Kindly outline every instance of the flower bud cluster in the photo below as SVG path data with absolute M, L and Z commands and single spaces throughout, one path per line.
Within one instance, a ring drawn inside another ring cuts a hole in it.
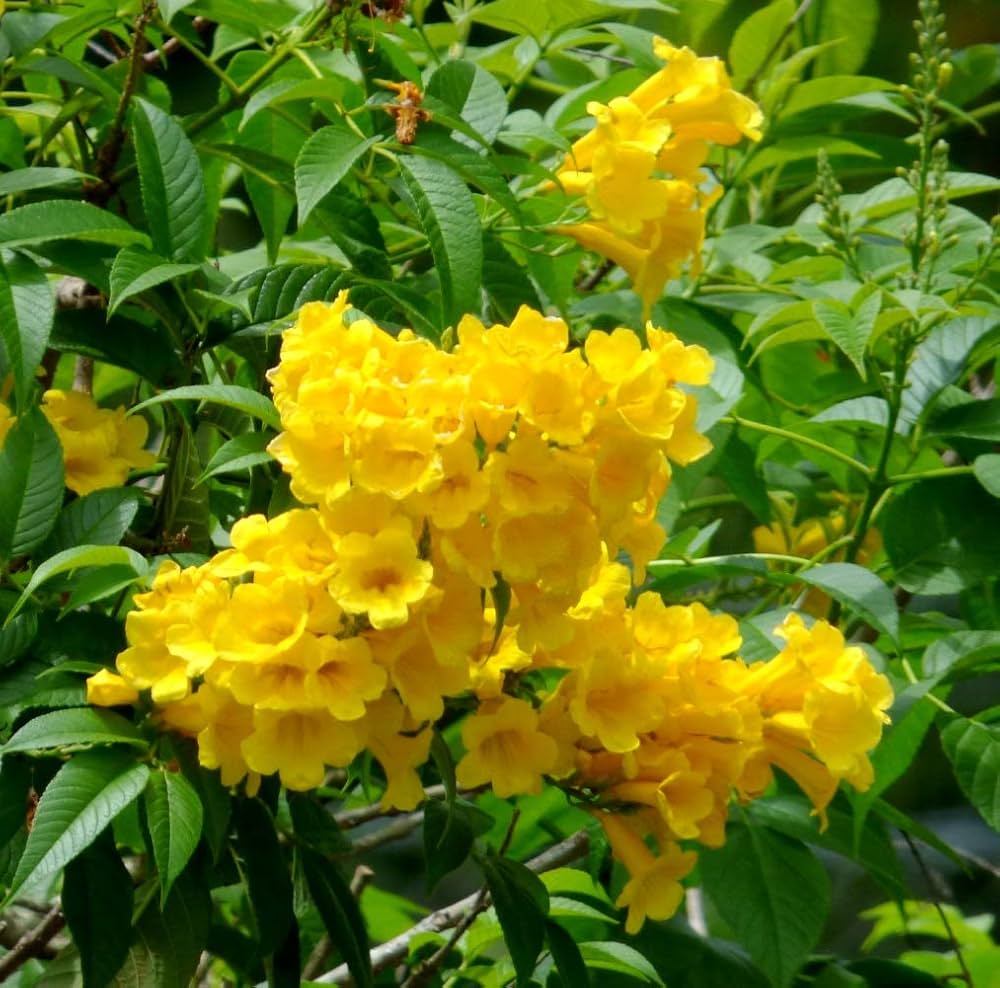
M 724 65 L 718 58 L 700 58 L 688 48 L 675 48 L 661 38 L 654 41 L 654 52 L 666 65 L 626 96 L 615 98 L 608 104 L 588 103 L 587 112 L 597 120 L 594 128 L 575 143 L 556 176 L 567 193 L 584 196 L 590 216 L 587 221 L 559 228 L 587 248 L 602 254 L 626 270 L 647 310 L 659 297 L 668 279 L 677 276 L 687 260 L 697 267 L 705 229 L 706 210 L 721 194 L 720 186 L 706 187 L 707 174 L 703 168 L 712 144 L 735 145 L 743 136 L 759 141 L 762 114 L 754 102 L 733 89 Z

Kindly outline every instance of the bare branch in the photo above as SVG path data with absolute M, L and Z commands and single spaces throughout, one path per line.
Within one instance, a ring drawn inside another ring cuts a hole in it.
M 441 932 L 455 928 L 479 902 L 480 891 L 426 916 L 409 930 L 387 942 L 376 947 L 371 952 L 372 967 L 376 973 L 400 963 L 407 955 L 411 941 L 423 932 Z M 589 847 L 589 835 L 584 831 L 580 831 L 543 852 L 525 864 L 527 868 L 537 874 L 569 864 L 586 854 Z M 342 965 L 314 979 L 319 984 L 349 985 L 353 983 L 346 965 Z
M 59 905 L 52 908 L 38 925 L 26 933 L 0 960 L 0 984 L 30 960 L 44 954 L 50 942 L 63 928 L 66 921 Z

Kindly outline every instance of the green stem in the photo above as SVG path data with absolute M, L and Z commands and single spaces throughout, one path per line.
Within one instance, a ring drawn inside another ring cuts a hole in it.
M 886 486 L 894 486 L 906 483 L 931 479 L 943 479 L 958 476 L 966 476 L 974 473 L 974 468 L 970 466 L 956 466 L 931 469 L 912 473 L 904 473 L 886 478 L 885 482 Z
M 820 452 L 845 464 L 868 479 L 872 476 L 871 468 L 845 453 L 818 440 L 775 426 L 746 419 L 732 414 L 722 417 L 719 422 L 779 437 Z

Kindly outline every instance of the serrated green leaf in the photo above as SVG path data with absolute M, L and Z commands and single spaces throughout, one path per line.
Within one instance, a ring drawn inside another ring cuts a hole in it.
M 142 98 L 133 100 L 132 120 L 134 140 L 145 214 L 155 252 L 173 260 L 200 260 L 207 246 L 209 217 L 204 177 L 195 149 L 179 123 L 152 103 Z
M 20 416 L 0 448 L 0 560 L 8 560 L 30 552 L 44 540 L 53 526 L 62 504 L 64 485 L 63 458 L 58 438 L 42 412 L 35 407 Z
M 887 585 L 868 569 L 857 565 L 845 563 L 829 563 L 807 569 L 796 574 L 796 579 L 823 590 L 853 610 L 874 628 L 897 640 L 899 635 L 899 613 L 894 594 Z
M 294 921 L 292 883 L 272 817 L 264 803 L 257 799 L 243 799 L 236 803 L 234 815 L 239 852 L 242 862 L 262 956 L 272 955 L 283 943 Z
M 38 885 L 50 879 L 94 841 L 109 823 L 143 791 L 149 772 L 147 765 L 136 762 L 132 754 L 116 751 L 97 751 L 80 753 L 63 765 L 45 789 L 37 806 L 32 829 L 5 901 L 10 902 L 23 887 Z
M 57 749 L 80 746 L 126 744 L 143 749 L 147 747 L 146 741 L 132 723 L 113 711 L 87 707 L 82 708 L 60 710 L 43 714 L 30 720 L 15 733 L 6 744 L 0 746 L 0 754 L 6 755 L 15 752 L 50 752 Z
M 937 683 L 946 677 L 955 678 L 956 674 L 983 672 L 1000 656 L 1000 631 L 985 631 L 957 631 L 935 641 L 928 646 L 921 660 L 920 669 L 923 677 Z
M 466 122 L 487 145 L 492 143 L 499 133 L 507 114 L 508 102 L 503 88 L 494 76 L 475 63 L 459 59 L 445 61 L 431 76 L 426 85 L 426 95 L 446 103 Z M 453 136 L 458 143 L 478 148 L 479 143 L 457 132 Z
M 132 407 L 129 414 L 134 414 L 143 409 L 167 402 L 188 401 L 202 401 L 218 404 L 244 412 L 277 429 L 281 427 L 279 416 L 271 400 L 256 391 L 241 386 L 212 384 L 214 385 L 188 385 L 162 392 Z
M 273 438 L 273 434 L 265 432 L 253 432 L 234 437 L 226 442 L 213 454 L 195 483 L 200 484 L 211 477 L 223 472 L 230 473 L 241 471 L 263 464 L 274 462 L 273 456 L 266 451 L 266 447 Z
M 47 559 L 36 568 L 23 592 L 9 613 L 5 623 L 9 622 L 23 607 L 38 588 L 54 576 L 84 567 L 116 565 L 130 566 L 139 577 L 148 571 L 148 564 L 142 555 L 131 549 L 119 546 L 83 545 L 62 551 Z
M 197 0 L 157 0 L 161 15 L 165 23 L 170 23 L 174 15 L 180 11 L 193 5 Z
M 200 841 L 203 819 L 203 808 L 196 791 L 183 775 L 162 768 L 151 772 L 145 792 L 146 815 L 156 868 L 160 878 L 161 894 L 161 906 L 165 903 L 174 883 L 187 864 Z
M 295 161 L 295 184 L 299 215 L 299 226 L 303 226 L 314 208 L 334 189 L 366 151 L 381 140 L 381 136 L 362 138 L 343 122 L 339 121 L 317 131 L 303 145 Z
M 405 184 L 413 200 L 419 221 L 429 241 L 441 287 L 443 325 L 456 325 L 463 314 L 478 312 L 483 259 L 481 224 L 472 196 L 465 184 L 451 169 L 437 160 L 418 157 L 400 158 L 400 166 Z
M 866 378 L 866 371 L 864 359 L 869 339 L 874 329 L 875 322 L 880 306 L 881 298 L 878 293 L 873 293 L 861 304 L 856 312 L 852 312 L 849 306 L 826 299 L 814 300 L 812 304 L 814 316 L 824 331 L 850 360 L 862 378 Z
M 197 793 L 203 809 L 203 834 L 214 858 L 218 859 L 224 842 L 229 830 L 232 800 L 228 789 L 221 784 L 218 770 L 210 771 L 201 766 L 198 760 L 195 744 L 190 743 L 180 743 L 175 746 L 176 756 L 184 776 L 191 784 Z
M 84 202 L 65 200 L 48 200 L 38 203 L 31 203 L 14 209 L 0 217 L 0 245 L 7 248 L 38 245 L 60 240 L 74 240 L 124 246 L 132 243 L 149 244 L 149 238 L 116 215 Z
M 55 300 L 46 275 L 32 260 L 16 252 L 4 252 L 0 265 L 0 364 L 5 353 L 8 367 L 13 373 L 18 408 L 25 408 L 35 383 L 35 372 L 40 365 L 47 346 L 55 314 Z
M 984 724 L 963 718 L 955 718 L 941 733 L 942 745 L 954 769 L 956 778 L 966 796 L 990 827 L 1000 832 L 1000 726 Z
M 74 169 L 61 167 L 26 167 L 5 173 L 0 178 L 0 195 L 9 195 L 46 188 L 80 185 L 85 178 L 84 174 Z
M 66 867 L 61 897 L 62 908 L 75 946 L 79 952 L 84 988 L 104 988 L 121 968 L 128 954 L 132 936 L 133 881 L 116 848 L 110 826 L 85 850 Z
M 108 312 L 111 316 L 124 301 L 152 288 L 197 270 L 200 265 L 193 263 L 175 263 L 137 246 L 130 246 L 119 252 L 112 265 L 110 275 L 110 292 Z
M 723 848 L 704 852 L 700 858 L 700 867 L 706 890 L 719 912 L 734 931 L 739 941 L 778 988 L 789 984 L 819 939 L 830 908 L 830 882 L 827 873 L 809 849 L 799 842 L 752 824 L 733 827 Z
M 170 452 L 170 461 L 159 503 L 159 522 L 163 531 L 179 537 L 195 552 L 207 553 L 211 551 L 209 493 L 207 488 L 196 483 L 202 469 L 197 443 L 189 428 L 182 420 L 176 424 Z M 264 397 L 248 391 L 259 398 Z
M 522 864 L 499 856 L 491 848 L 480 862 L 498 919 L 520 983 L 529 984 L 545 939 L 545 925 L 549 904 L 548 891 L 539 878 Z
M 360 909 L 346 882 L 331 862 L 306 848 L 301 851 L 301 863 L 309 892 L 332 942 L 344 958 L 357 988 L 371 988 L 374 982 L 368 945 L 368 939 Z
M 41 555 L 47 557 L 80 545 L 117 545 L 126 533 L 138 510 L 141 497 L 138 491 L 130 488 L 110 488 L 91 492 L 72 501 L 63 508 L 41 550 Z

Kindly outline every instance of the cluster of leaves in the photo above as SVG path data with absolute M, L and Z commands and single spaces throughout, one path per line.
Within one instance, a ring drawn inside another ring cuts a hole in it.
M 725 849 L 705 854 L 696 882 L 713 908 L 701 914 L 627 938 L 611 902 L 621 882 L 587 816 L 556 791 L 507 803 L 485 794 L 455 794 L 449 732 L 434 744 L 444 799 L 352 842 L 344 831 L 378 815 L 355 806 L 377 800 L 382 782 L 365 761 L 314 794 L 290 797 L 268 782 L 256 798 L 231 793 L 196 763 L 189 745 L 85 704 L 84 677 L 114 663 L 130 598 L 165 557 L 200 562 L 244 513 L 289 507 L 288 487 L 265 449 L 278 424 L 263 378 L 292 312 L 349 287 L 353 304 L 380 322 L 441 340 L 465 311 L 507 322 L 521 303 L 562 313 L 578 331 L 639 323 L 640 305 L 624 278 L 549 230 L 575 214 L 543 189 L 585 121 L 586 103 L 627 93 L 653 69 L 652 35 L 698 44 L 729 5 L 651 0 L 459 0 L 449 4 L 200 0 L 37 2 L 8 3 L 0 25 L 0 194 L 0 371 L 18 419 L 0 451 L 0 873 L 4 915 L 0 977 L 17 971 L 18 984 L 145 985 L 299 983 L 342 960 L 328 979 L 372 984 L 384 968 L 406 962 L 416 983 L 668 983 L 672 985 L 927 984 L 957 969 L 973 984 L 964 950 L 996 950 L 944 909 L 934 911 L 953 956 L 837 961 L 814 955 L 830 911 L 831 883 L 817 850 L 859 863 L 891 901 L 910 898 L 893 838 L 900 833 L 966 865 L 957 851 L 885 797 L 912 769 L 924 737 L 938 735 L 961 791 L 991 828 L 1000 828 L 1000 710 L 982 687 L 1000 659 L 995 560 L 1000 552 L 1000 402 L 992 388 L 1000 325 L 995 229 L 984 219 L 1000 181 L 950 167 L 944 137 L 983 128 L 1000 80 L 1000 50 L 980 44 L 946 56 L 935 9 L 925 2 L 912 86 L 860 74 L 879 19 L 877 0 L 765 4 L 734 29 L 728 54 L 735 81 L 765 108 L 764 140 L 711 161 L 726 193 L 713 212 L 702 273 L 671 285 L 653 320 L 712 351 L 718 369 L 699 406 L 715 452 L 677 475 L 659 515 L 672 534 L 650 579 L 669 601 L 697 597 L 740 614 L 748 661 L 776 653 L 772 630 L 807 587 L 828 594 L 831 613 L 882 659 L 899 695 L 868 793 L 838 796 L 822 833 L 803 799 L 782 788 L 734 817 Z M 126 486 L 67 498 L 59 442 L 37 406 L 40 389 L 75 381 L 106 405 L 127 404 L 150 416 L 161 462 Z M 429 881 L 434 885 L 473 856 L 487 890 L 456 912 L 432 913 L 375 885 L 352 891 L 342 868 L 422 825 Z M 841 513 L 843 526 L 816 555 L 751 552 L 751 526 L 780 524 L 790 504 L 799 520 Z M 399 140 L 386 81 L 417 83 L 430 118 Z M 885 547 L 860 566 L 863 542 L 876 527 Z M 924 933 L 915 907 L 904 929 Z M 560 867 L 586 852 L 588 869 Z

